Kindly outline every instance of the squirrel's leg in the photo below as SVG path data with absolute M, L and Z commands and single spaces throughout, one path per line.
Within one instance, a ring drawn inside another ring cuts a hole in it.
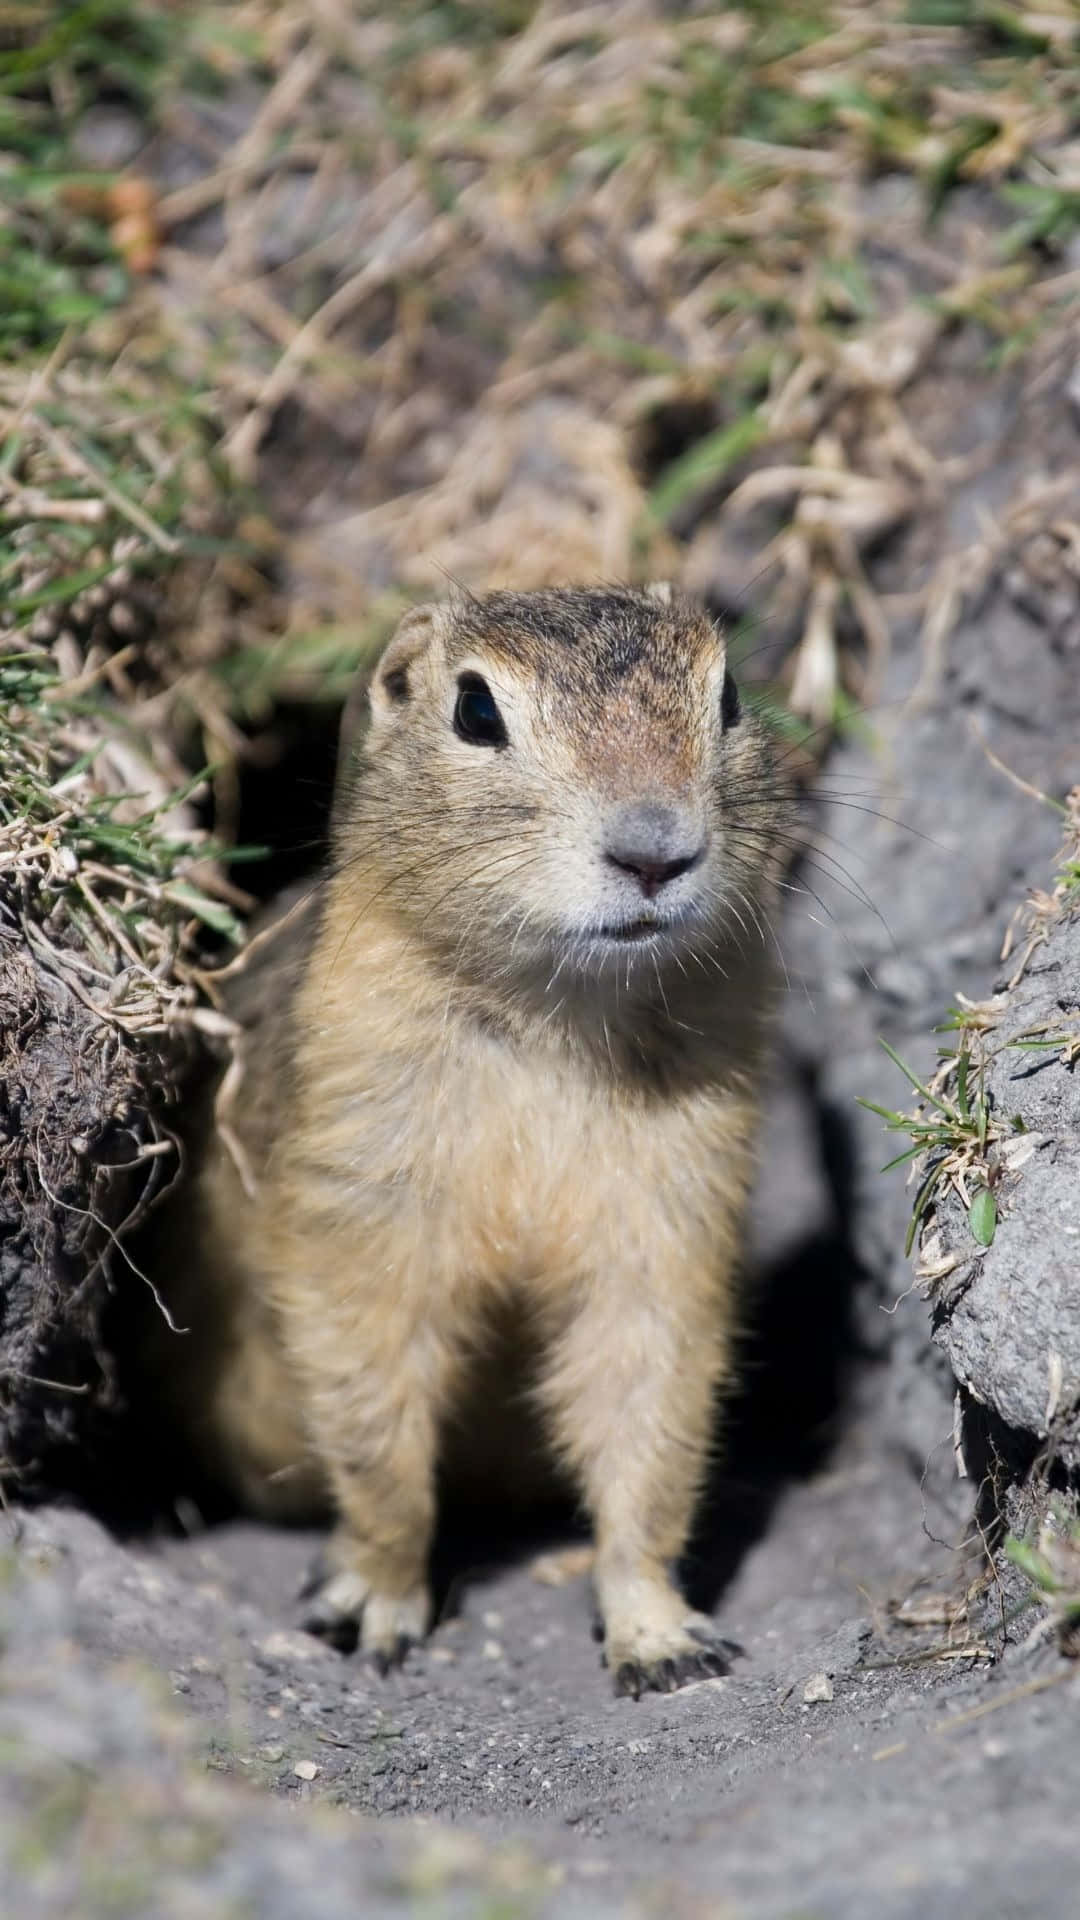
M 557 1444 L 578 1478 L 593 1520 L 596 1544 L 595 1583 L 607 1659 L 618 1693 L 637 1694 L 648 1687 L 667 1692 L 686 1682 L 726 1672 L 732 1648 L 718 1635 L 709 1617 L 692 1610 L 674 1583 L 673 1568 L 685 1547 L 708 1454 L 716 1387 L 728 1370 L 731 1308 L 713 1273 L 656 1276 L 613 1267 L 608 1282 L 591 1285 L 556 1347 L 542 1390 Z
M 309 1281 L 298 1295 L 295 1314 L 290 1314 L 288 1287 L 278 1289 L 283 1335 L 302 1393 L 307 1427 L 315 1451 L 324 1465 L 338 1516 L 319 1575 L 308 1592 L 307 1626 L 345 1645 L 359 1643 L 384 1669 L 402 1659 L 409 1645 L 423 1638 L 432 1618 L 427 1571 L 435 1519 L 435 1472 L 440 1423 L 454 1373 L 452 1345 L 422 1313 L 412 1316 L 401 1302 L 361 1296 L 353 1286 L 326 1290 L 317 1315 L 312 1314 Z

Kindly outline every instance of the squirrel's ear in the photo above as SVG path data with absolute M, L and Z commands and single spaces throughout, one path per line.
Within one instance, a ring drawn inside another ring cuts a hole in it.
M 670 580 L 657 580 L 647 584 L 644 591 L 648 597 L 664 605 L 671 605 L 673 598 L 673 586 Z
M 338 752 L 339 786 L 346 777 L 355 755 L 362 746 L 373 714 L 385 712 L 405 703 L 409 697 L 409 667 L 429 639 L 434 621 L 435 608 L 427 605 L 411 609 L 403 618 L 380 658 L 373 667 L 363 668 L 355 676 L 342 713 Z
M 410 696 L 410 668 L 429 641 L 434 626 L 437 609 L 431 605 L 421 605 L 405 614 L 371 674 L 368 695 L 373 714 L 380 715 L 405 704 Z

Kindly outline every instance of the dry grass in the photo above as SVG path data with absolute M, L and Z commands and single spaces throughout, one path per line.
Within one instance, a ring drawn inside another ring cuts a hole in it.
M 906 400 L 951 333 L 972 329 L 988 363 L 1034 354 L 1042 377 L 1065 341 L 1077 275 L 1053 270 L 1078 216 L 1076 8 L 806 4 L 720 8 L 683 17 L 642 0 L 595 6 L 250 4 L 231 9 L 232 50 L 221 44 L 221 8 L 202 8 L 193 38 L 233 85 L 255 89 L 242 132 L 223 141 L 192 102 L 172 105 L 172 138 L 203 154 L 199 176 L 158 199 L 164 272 L 192 327 L 217 344 L 228 459 L 243 478 L 273 475 L 276 512 L 307 532 L 292 552 L 298 595 L 276 666 L 296 688 L 319 683 L 337 649 L 343 670 L 378 642 L 403 600 L 444 588 L 447 573 L 471 585 L 678 571 L 699 587 L 726 576 L 735 597 L 764 572 L 774 627 L 789 637 L 789 700 L 816 725 L 833 720 L 841 690 L 865 697 L 888 644 L 890 611 L 868 577 L 867 556 L 886 533 L 939 508 L 964 465 L 912 420 Z M 931 659 L 981 576 L 1054 523 L 1064 585 L 1076 587 L 1076 517 L 1057 493 L 930 572 L 921 589 Z M 965 182 L 985 195 L 978 219 L 950 228 L 950 190 Z M 260 451 L 288 408 L 287 460 Z
M 1064 817 L 1064 832 L 1051 889 L 1032 889 L 1011 920 L 1002 949 L 1001 960 L 1014 959 L 1015 965 L 1009 983 L 1010 987 L 1018 983 L 1036 951 L 1045 941 L 1052 927 L 1064 916 L 1080 912 L 1080 787 L 1075 787 L 1067 794 L 1061 809 Z
M 6 919 L 17 925 L 31 953 L 101 1019 L 132 1037 L 159 1038 L 190 1026 L 221 1032 L 226 1024 L 201 1001 L 200 934 L 208 927 L 235 940 L 241 931 L 206 834 L 197 827 L 188 803 L 196 782 L 177 791 L 178 769 L 169 756 L 163 733 L 123 723 L 115 705 L 99 697 L 98 681 L 108 684 L 108 672 L 89 670 L 65 684 L 44 649 L 0 656 L 0 750 L 5 774 L 0 796 L 0 883 Z M 129 664 L 120 652 L 107 662 L 114 678 Z

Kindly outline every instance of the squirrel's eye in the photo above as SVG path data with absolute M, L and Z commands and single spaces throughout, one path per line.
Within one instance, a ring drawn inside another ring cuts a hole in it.
M 471 744 L 498 747 L 507 745 L 507 732 L 493 694 L 481 676 L 474 674 L 463 674 L 459 681 L 453 719 L 454 729 L 459 738 Z
M 726 671 L 721 695 L 721 714 L 722 726 L 725 731 L 737 723 L 741 715 L 741 705 L 737 688 L 730 671 Z

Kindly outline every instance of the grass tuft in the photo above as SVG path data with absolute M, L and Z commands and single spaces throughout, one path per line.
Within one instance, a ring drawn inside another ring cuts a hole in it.
M 921 1099 L 914 1113 L 903 1113 L 860 1098 L 858 1104 L 882 1118 L 890 1131 L 906 1134 L 912 1144 L 885 1165 L 884 1171 L 917 1161 L 917 1185 L 905 1241 L 905 1256 L 910 1254 L 916 1237 L 936 1202 L 953 1189 L 964 1206 L 974 1241 L 983 1248 L 992 1244 L 997 1222 L 997 1207 L 992 1188 L 1001 1173 L 991 1152 L 1004 1133 L 985 1090 L 986 1055 L 974 1056 L 970 1025 L 960 1046 L 943 1054 L 936 1074 L 925 1084 L 884 1039 L 881 1046 Z
M 938 1203 L 951 1190 L 965 1208 L 973 1242 L 983 1250 L 993 1244 L 999 1220 L 999 1192 L 1028 1156 L 1036 1136 L 1027 1135 L 1019 1115 L 1007 1120 L 997 1111 L 986 1087 L 986 1069 L 1002 1051 L 1053 1052 L 1070 1069 L 1080 1058 L 1080 1031 L 1066 1019 L 1025 1029 L 996 1048 L 989 1043 L 1005 1012 L 1009 992 L 1018 984 L 1037 950 L 1059 919 L 1080 909 L 1080 788 L 1073 788 L 1060 805 L 1031 788 L 1031 796 L 1055 807 L 1065 819 L 1065 834 L 1052 891 L 1034 889 L 1010 922 L 1001 957 L 1015 962 L 1006 991 L 980 1003 L 959 995 L 937 1033 L 957 1035 L 956 1046 L 939 1046 L 936 1072 L 924 1083 L 884 1039 L 880 1044 L 920 1099 L 914 1112 L 903 1112 L 860 1098 L 857 1103 L 880 1117 L 890 1132 L 904 1134 L 911 1143 L 881 1170 L 910 1165 L 916 1188 L 905 1241 L 905 1255 L 909 1255 Z M 958 1262 L 951 1253 L 936 1274 L 933 1262 L 920 1273 L 931 1285 L 951 1272 Z
M 1005 1541 L 1005 1554 L 1029 1580 L 1033 1597 L 1042 1603 L 1045 1611 L 1035 1637 L 1054 1634 L 1062 1651 L 1073 1658 L 1080 1657 L 1080 1523 L 1073 1508 L 1059 1499 L 1053 1501 L 1033 1540 L 1022 1540 L 1010 1534 Z

